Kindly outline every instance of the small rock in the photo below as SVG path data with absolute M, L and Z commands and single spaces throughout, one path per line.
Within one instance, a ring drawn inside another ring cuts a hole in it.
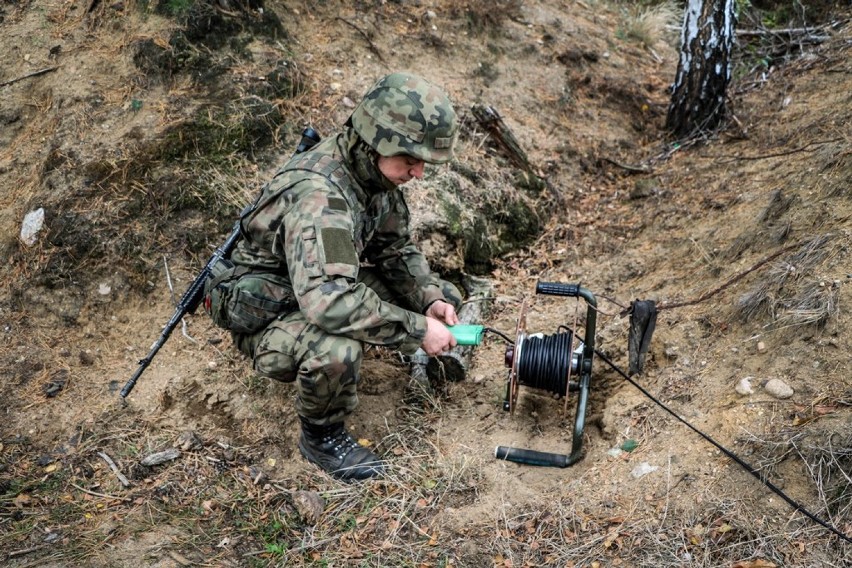
M 735 388 L 736 392 L 744 396 L 753 394 L 754 392 L 753 388 L 751 384 L 751 377 L 743 377 L 737 384 Z
M 292 495 L 294 505 L 302 519 L 307 524 L 312 525 L 316 524 L 324 510 L 325 502 L 319 494 L 313 491 L 295 491 Z
M 646 462 L 642 462 L 642 463 L 638 465 L 631 471 L 631 475 L 635 478 L 640 478 L 647 474 L 655 471 L 660 468 L 657 466 L 653 466 Z
M 81 365 L 86 366 L 92 366 L 95 362 L 95 358 L 90 352 L 86 351 L 81 351 L 79 354 L 79 361 Z
M 103 296 L 106 296 L 110 294 L 112 290 L 110 285 L 105 283 L 101 283 L 100 285 L 99 283 L 98 293 Z
M 766 351 L 766 346 L 764 342 L 763 341 L 759 341 L 757 344 L 757 351 L 760 353 L 762 353 Z
M 207 365 L 208 369 L 212 370 L 216 370 L 218 366 L 218 363 L 215 361 L 208 361 Z
M 356 107 L 357 106 L 355 102 L 350 98 L 348 96 L 344 96 L 342 100 L 343 105 L 346 107 L 351 109 Z
M 142 459 L 140 463 L 145 466 L 152 466 L 157 465 L 180 458 L 180 451 L 174 448 L 171 448 L 163 451 L 151 454 Z
M 23 243 L 28 246 L 33 246 L 36 242 L 38 234 L 44 226 L 45 216 L 45 212 L 43 208 L 38 208 L 27 213 L 23 220 L 20 234 L 20 238 Z
M 778 379 L 770 379 L 764 386 L 764 388 L 769 394 L 778 399 L 787 399 L 793 396 L 794 390 L 782 380 Z
M 42 389 L 45 395 L 49 398 L 54 397 L 60 393 L 64 387 L 66 383 L 66 379 L 63 377 L 55 378 L 42 386 Z

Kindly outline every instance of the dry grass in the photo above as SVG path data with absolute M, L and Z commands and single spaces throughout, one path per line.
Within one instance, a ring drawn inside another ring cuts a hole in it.
M 839 566 L 850 559 L 848 550 L 835 546 L 822 529 L 796 520 L 783 525 L 754 515 L 757 505 L 747 497 L 729 497 L 700 489 L 695 506 L 675 506 L 669 498 L 670 487 L 650 500 L 637 498 L 631 508 L 614 514 L 570 482 L 565 492 L 543 496 L 537 505 L 499 506 L 490 517 L 454 529 L 439 523 L 443 509 L 474 504 L 488 487 L 478 458 L 445 455 L 429 425 L 442 410 L 439 399 L 431 407 L 409 406 L 402 409 L 401 424 L 378 444 L 379 452 L 392 457 L 388 476 L 368 483 L 342 484 L 315 470 L 294 477 L 270 479 L 258 443 L 203 437 L 199 446 L 183 450 L 179 459 L 149 468 L 138 465 L 141 457 L 174 445 L 180 431 L 161 428 L 126 410 L 111 409 L 77 427 L 73 452 L 37 464 L 37 457 L 49 453 L 24 441 L 4 440 L 3 454 L 11 468 L 0 472 L 0 546 L 10 552 L 43 546 L 27 557 L 41 562 L 54 557 L 90 567 L 130 561 L 131 557 L 182 559 L 190 563 L 226 566 L 458 566 L 588 566 L 597 561 L 601 566 L 714 567 L 759 558 L 778 566 L 808 566 L 815 558 L 827 566 Z M 826 431 L 807 437 L 779 433 L 777 441 L 750 439 L 749 444 L 800 458 L 809 471 L 822 508 L 838 527 L 850 522 L 850 438 Z M 97 453 L 108 454 L 133 484 L 125 489 Z M 312 517 L 298 504 L 305 493 L 322 505 L 318 516 Z M 790 547 L 807 542 L 807 555 L 792 557 Z
M 790 475 L 790 471 L 803 469 L 811 483 L 810 489 L 816 496 L 806 500 L 813 504 L 809 510 L 839 530 L 848 533 L 852 522 L 852 434 L 843 422 L 848 419 L 848 410 L 834 401 L 812 407 L 813 414 L 801 420 L 802 426 L 794 428 L 785 428 L 759 435 L 750 434 L 741 440 L 756 452 L 755 464 L 768 479 L 776 481 Z
M 637 42 L 647 49 L 655 49 L 659 43 L 665 43 L 670 46 L 677 47 L 678 33 L 682 16 L 682 9 L 678 3 L 671 0 L 666 0 L 647 7 L 643 3 L 631 4 L 624 18 L 623 33 L 626 38 Z
M 774 326 L 785 327 L 808 325 L 822 325 L 839 314 L 839 288 L 837 284 L 816 274 L 819 269 L 842 250 L 842 245 L 834 234 L 824 234 L 810 239 L 783 261 L 774 264 L 747 293 L 740 297 L 738 304 L 742 318 L 747 321 L 768 316 Z
M 447 9 L 450 16 L 455 19 L 460 18 L 465 21 L 468 29 L 473 33 L 496 33 L 504 26 L 507 20 L 520 18 L 523 0 L 465 0 L 461 2 L 451 2 Z
M 700 504 L 688 509 L 665 508 L 657 513 L 637 512 L 631 515 L 606 517 L 588 513 L 588 504 L 578 497 L 563 497 L 535 510 L 515 511 L 501 519 L 495 528 L 492 544 L 497 565 L 522 566 L 639 566 L 672 568 L 686 566 L 706 567 L 731 566 L 740 561 L 761 559 L 767 562 L 763 566 L 807 566 L 818 557 L 828 565 L 840 566 L 850 555 L 833 546 L 823 533 L 809 525 L 801 526 L 774 526 L 765 519 L 754 518 L 753 503 L 741 498 L 729 499 L 705 494 Z M 785 553 L 790 541 L 809 541 L 809 559 L 793 560 Z

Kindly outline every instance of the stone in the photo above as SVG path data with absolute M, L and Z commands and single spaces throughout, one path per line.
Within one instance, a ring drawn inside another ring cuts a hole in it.
M 319 494 L 313 491 L 295 491 L 292 495 L 293 503 L 303 521 L 307 524 L 312 525 L 316 524 L 324 510 L 325 506 L 325 501 Z
M 778 379 L 770 379 L 764 386 L 764 388 L 769 394 L 778 399 L 787 399 L 793 396 L 794 390 L 782 380 Z
M 749 395 L 754 393 L 754 391 L 750 381 L 752 377 L 743 377 L 737 384 L 735 388 L 736 392 L 744 396 Z
M 180 451 L 174 448 L 171 448 L 163 451 L 151 454 L 142 459 L 140 463 L 144 466 L 152 466 L 157 465 L 180 458 Z

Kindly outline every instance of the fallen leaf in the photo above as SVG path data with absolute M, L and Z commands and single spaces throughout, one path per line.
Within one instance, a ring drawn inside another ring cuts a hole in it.
M 736 562 L 731 568 L 777 568 L 776 564 L 767 560 L 761 559 L 756 559 L 756 560 Z
M 189 566 L 193 565 L 193 562 L 189 560 L 175 551 L 169 551 L 169 554 L 175 561 L 184 566 Z
M 14 498 L 13 502 L 16 507 L 22 508 L 32 502 L 32 498 L 28 494 L 22 493 Z
M 365 447 L 371 447 L 374 443 L 370 440 L 365 438 L 362 438 L 358 439 L 358 444 Z

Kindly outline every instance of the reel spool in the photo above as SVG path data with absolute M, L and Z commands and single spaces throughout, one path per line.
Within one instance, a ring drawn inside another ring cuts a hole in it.
M 565 467 L 572 465 L 582 458 L 582 444 L 586 409 L 591 381 L 592 360 L 594 354 L 597 301 L 592 292 L 578 284 L 569 284 L 538 282 L 535 293 L 568 297 L 584 298 L 588 306 L 586 318 L 584 341 L 578 340 L 570 330 L 556 335 L 528 334 L 526 328 L 526 303 L 522 304 L 517 326 L 515 344 L 506 348 L 505 365 L 510 368 L 503 408 L 513 414 L 516 407 L 520 385 L 547 391 L 564 398 L 564 410 L 567 411 L 569 392 L 579 392 L 578 397 L 571 454 L 567 455 L 501 446 L 496 447 L 495 458 L 531 465 Z

